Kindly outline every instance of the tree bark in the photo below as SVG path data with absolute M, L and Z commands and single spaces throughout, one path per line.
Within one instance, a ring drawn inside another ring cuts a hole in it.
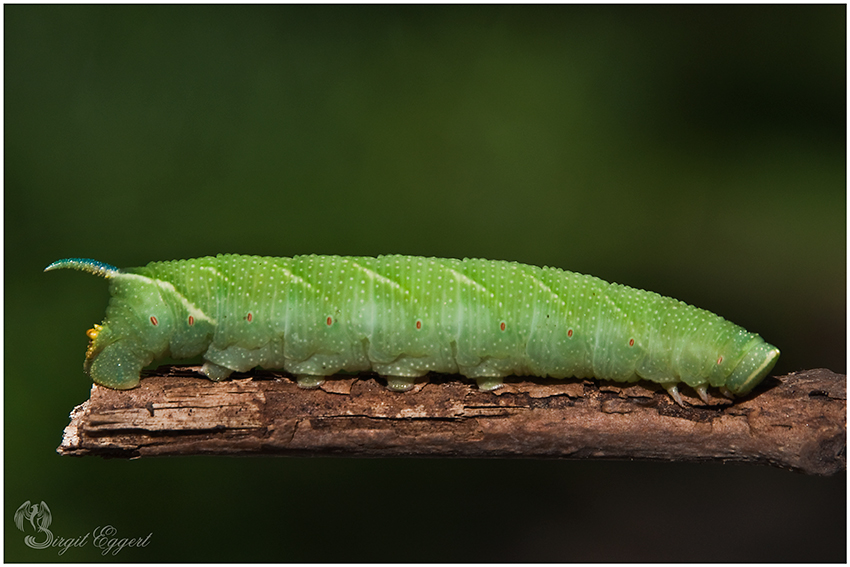
M 812 474 L 829 475 L 846 469 L 846 377 L 821 368 L 767 379 L 753 393 L 734 402 L 715 396 L 706 405 L 687 387 L 682 390 L 689 407 L 681 408 L 661 388 L 649 383 L 623 384 L 586 380 L 514 379 L 495 392 L 480 392 L 472 382 L 457 376 L 432 375 L 417 382 L 413 390 L 404 394 L 388 391 L 380 378 L 368 372 L 357 376 L 337 375 L 315 390 L 302 390 L 283 372 L 256 371 L 217 383 L 198 376 L 196 367 L 161 367 L 152 373 L 134 390 L 119 391 L 93 385 L 90 399 L 74 409 L 58 450 L 60 454 L 131 458 L 168 455 L 325 455 L 371 457 L 410 456 L 647 459 L 677 461 L 739 461 L 768 464 Z

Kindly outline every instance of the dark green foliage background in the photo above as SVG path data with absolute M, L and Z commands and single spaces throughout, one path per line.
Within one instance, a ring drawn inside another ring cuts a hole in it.
M 87 398 L 90 383 L 82 372 L 86 328 L 104 317 L 106 282 L 77 272 L 40 273 L 51 260 L 82 255 L 122 266 L 226 252 L 272 255 L 396 253 L 513 260 L 574 270 L 679 298 L 727 317 L 783 349 L 776 373 L 819 367 L 845 372 L 845 6 L 584 7 L 323 6 L 185 7 L 5 6 L 5 560 L 10 561 L 99 561 L 93 546 L 65 552 L 29 550 L 11 518 L 23 500 L 46 501 L 53 513 L 52 531 L 69 538 L 111 523 L 125 536 L 153 534 L 150 545 L 108 559 L 143 561 L 845 561 L 845 478 L 814 478 L 765 467 L 586 462 L 182 458 L 131 461 L 60 458 L 55 452 L 70 409 Z

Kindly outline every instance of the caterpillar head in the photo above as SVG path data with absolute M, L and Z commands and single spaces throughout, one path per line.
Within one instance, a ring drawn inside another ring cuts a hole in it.
M 780 353 L 779 349 L 767 343 L 760 337 L 756 337 L 747 347 L 743 357 L 726 379 L 725 387 L 733 394 L 740 396 L 748 393 L 767 376 L 778 360 Z
M 44 271 L 61 268 L 73 268 L 104 276 L 110 280 L 111 297 L 103 323 L 87 331 L 90 341 L 83 368 L 97 384 L 116 389 L 129 389 L 138 385 L 142 368 L 157 358 L 170 355 L 180 358 L 191 356 L 202 352 L 204 342 L 213 330 L 213 322 L 204 314 L 195 308 L 169 283 L 150 276 L 121 270 L 93 260 L 81 259 L 68 259 L 53 263 Z

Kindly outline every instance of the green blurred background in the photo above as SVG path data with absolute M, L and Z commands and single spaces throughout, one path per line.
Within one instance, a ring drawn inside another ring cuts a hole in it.
M 765 467 L 626 462 L 184 458 L 133 461 L 61 458 L 55 452 L 70 410 L 88 397 L 90 382 L 81 370 L 89 326 L 103 318 L 107 297 L 105 281 L 71 271 L 43 274 L 43 267 L 61 257 L 91 257 L 120 266 L 227 252 L 285 256 L 310 253 L 372 255 L 387 253 L 506 259 L 565 268 L 675 297 L 725 316 L 782 348 L 776 374 L 820 366 L 845 373 L 845 6 L 586 7 L 322 6 L 6 6 L 5 14 L 5 560 L 10 561 L 771 561 L 844 561 L 846 557 L 846 477 L 815 478 Z M 52 533 L 69 538 L 111 523 L 123 537 L 153 533 L 149 546 L 103 559 L 92 545 L 59 554 L 27 548 L 11 518 L 24 500 L 45 501 L 53 512 Z

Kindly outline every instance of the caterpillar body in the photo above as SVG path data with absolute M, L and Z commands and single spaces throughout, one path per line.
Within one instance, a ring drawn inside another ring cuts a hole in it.
M 678 383 L 688 384 L 707 402 L 707 387 L 719 387 L 726 396 L 746 394 L 766 376 L 778 359 L 779 350 L 758 336 L 714 314 L 664 296 L 564 270 L 505 261 L 430 258 L 396 255 L 372 257 L 298 256 L 290 258 L 222 255 L 212 257 L 151 263 L 144 267 L 121 269 L 94 260 L 74 258 L 55 261 L 45 271 L 69 267 L 108 278 L 111 297 L 103 323 L 90 329 L 84 369 L 96 383 L 115 389 L 137 387 L 142 368 L 160 357 L 186 358 L 203 355 L 202 373 L 216 381 L 255 367 L 283 369 L 296 376 L 300 387 L 316 387 L 337 371 L 374 371 L 386 379 L 390 389 L 403 392 L 413 387 L 414 379 L 430 372 L 460 374 L 476 380 L 482 391 L 500 387 L 505 376 L 573 377 L 632 382 L 643 379 L 661 384 L 681 406 Z

